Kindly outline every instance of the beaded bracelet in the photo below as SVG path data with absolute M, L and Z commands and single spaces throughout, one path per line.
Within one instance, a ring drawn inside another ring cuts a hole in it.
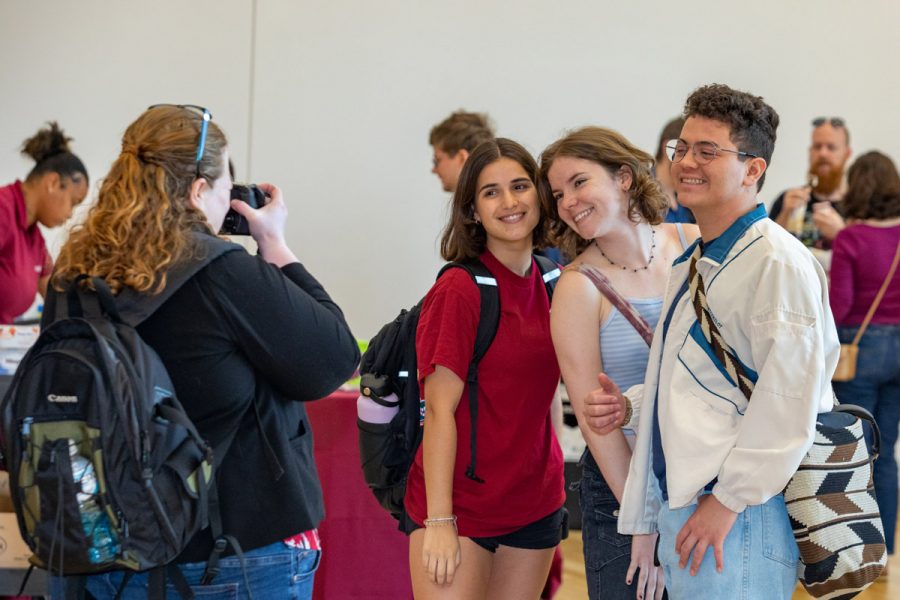
M 454 515 L 444 517 L 428 518 L 424 520 L 425 526 L 435 525 L 452 524 L 455 526 L 457 519 L 458 518 Z
M 625 396 L 625 412 L 623 420 L 621 426 L 627 425 L 630 421 L 633 415 L 633 407 L 631 401 Z

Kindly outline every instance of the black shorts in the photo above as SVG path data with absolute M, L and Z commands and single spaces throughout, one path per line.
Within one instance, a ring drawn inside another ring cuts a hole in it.
M 485 537 L 471 537 L 470 539 L 478 545 L 494 554 L 500 545 L 517 548 L 528 549 L 544 549 L 556 547 L 561 540 L 568 538 L 568 511 L 564 506 L 549 515 L 510 533 L 497 536 Z M 414 522 L 404 513 L 400 528 L 408 535 L 422 526 Z

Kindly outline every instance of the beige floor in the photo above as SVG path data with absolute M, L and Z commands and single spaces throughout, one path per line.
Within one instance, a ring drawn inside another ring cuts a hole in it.
M 564 562 L 563 584 L 554 600 L 583 600 L 587 598 L 587 591 L 584 572 L 581 532 L 574 529 L 567 540 L 563 541 L 562 546 Z M 891 574 L 888 578 L 879 580 L 855 598 L 859 600 L 895 600 L 900 599 L 900 555 L 894 554 L 890 563 Z M 811 598 L 800 586 L 795 593 L 793 600 L 805 600 Z

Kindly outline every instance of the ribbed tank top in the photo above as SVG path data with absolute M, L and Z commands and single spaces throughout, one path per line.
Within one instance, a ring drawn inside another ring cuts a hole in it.
M 636 384 L 643 383 L 649 355 L 649 348 L 643 339 L 618 310 L 613 306 L 607 319 L 601 326 L 600 335 L 602 342 L 600 346 L 603 370 L 616 384 L 623 391 Z M 663 297 L 654 298 L 628 298 L 629 301 L 648 323 L 651 329 L 655 329 L 660 316 Z

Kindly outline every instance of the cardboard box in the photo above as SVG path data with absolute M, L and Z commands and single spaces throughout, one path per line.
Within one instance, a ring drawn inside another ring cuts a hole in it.
M 4 512 L 0 514 L 0 595 L 12 596 L 17 593 L 30 565 L 28 559 L 31 555 L 31 551 L 21 538 L 16 515 Z M 36 568 L 29 577 L 24 593 L 29 596 L 49 596 L 49 585 L 47 572 Z
M 12 513 L 4 512 L 0 514 L 0 569 L 26 569 L 31 565 L 28 561 L 31 551 L 22 539 L 20 533 L 16 515 Z
M 8 479 L 9 477 L 8 472 L 0 471 L 0 513 L 12 513 L 14 510 L 10 495 L 10 491 L 8 483 Z

